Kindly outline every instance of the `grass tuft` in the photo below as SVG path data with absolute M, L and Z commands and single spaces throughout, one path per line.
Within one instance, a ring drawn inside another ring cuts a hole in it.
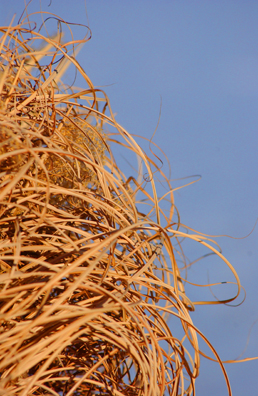
M 0 91 L 1 95 L 0 120 L 0 326 L 0 395 L 16 396 L 45 395 L 156 395 L 193 395 L 200 365 L 200 353 L 198 340 L 201 336 L 208 344 L 222 368 L 230 394 L 230 385 L 223 365 L 216 352 L 206 339 L 194 325 L 190 316 L 195 304 L 187 297 L 183 273 L 187 266 L 179 267 L 176 258 L 180 253 L 180 238 L 192 239 L 218 255 L 232 270 L 238 286 L 236 296 L 216 303 L 230 302 L 240 294 L 240 283 L 232 266 L 210 243 L 206 236 L 181 229 L 174 203 L 173 190 L 168 179 L 140 147 L 134 138 L 117 123 L 105 93 L 95 88 L 75 57 L 76 45 L 85 43 L 87 39 L 64 42 L 60 34 L 51 38 L 24 21 L 18 25 L 1 28 Z M 114 158 L 113 149 L 115 145 L 128 151 L 128 157 L 135 155 L 147 170 L 144 177 L 124 176 Z M 61 79 L 66 69 L 72 64 L 86 85 L 79 89 L 67 87 Z M 162 198 L 158 198 L 155 181 L 158 174 L 166 182 L 166 192 Z M 183 335 L 179 338 L 176 327 L 168 326 L 169 317 L 177 321 Z M 164 200 L 170 209 L 166 212 L 160 207 Z M 136 194 L 142 194 L 141 202 L 137 201 Z M 139 210 L 139 205 L 147 210 Z

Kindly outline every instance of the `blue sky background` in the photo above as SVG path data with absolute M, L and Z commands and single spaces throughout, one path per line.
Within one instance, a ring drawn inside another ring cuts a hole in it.
M 183 223 L 204 233 L 217 235 L 225 234 L 240 238 L 250 233 L 258 216 L 258 41 L 258 4 L 257 0 L 211 1 L 188 0 L 166 1 L 134 1 L 92 0 L 86 1 L 87 11 L 83 0 L 51 0 L 41 1 L 42 9 L 57 14 L 67 21 L 89 25 L 92 31 L 92 39 L 83 47 L 78 59 L 95 86 L 103 88 L 108 95 L 118 122 L 130 133 L 150 138 L 157 125 L 162 97 L 161 119 L 154 140 L 165 152 L 170 160 L 173 179 L 199 174 L 203 177 L 199 182 L 175 192 L 175 200 Z M 223 253 L 234 266 L 247 293 L 246 301 L 239 307 L 233 308 L 226 306 L 198 306 L 192 317 L 196 326 L 204 333 L 224 360 L 237 358 L 244 349 L 251 329 L 249 343 L 243 357 L 258 356 L 258 242 L 258 224 L 251 235 L 244 239 L 218 238 Z M 226 366 L 234 396 L 257 393 L 258 360 Z M 218 365 L 202 359 L 201 373 L 196 385 L 197 395 L 219 396 L 227 394 L 226 386 Z M 234 280 L 219 260 L 206 258 L 190 270 L 189 279 L 207 283 L 208 269 L 210 278 L 217 281 Z M 1 26 L 9 24 L 14 13 L 21 14 L 23 1 L 0 1 L 1 10 L 0 17 Z M 199 245 L 185 241 L 183 246 L 189 259 L 193 260 L 199 256 Z M 189 292 L 193 300 L 212 299 L 211 293 L 198 288 Z M 229 295 L 226 288 L 213 290 L 219 297 Z M 36 0 L 31 5 L 31 11 L 40 11 L 40 2 Z M 129 176 L 131 171 L 129 165 L 124 165 L 124 170 Z M 127 158 L 130 162 L 135 163 L 135 158 Z M 177 180 L 173 185 L 180 185 Z

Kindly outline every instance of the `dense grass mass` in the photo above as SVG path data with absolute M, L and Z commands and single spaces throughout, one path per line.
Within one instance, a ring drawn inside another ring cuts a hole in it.
M 203 245 L 219 256 L 235 275 L 238 291 L 236 295 L 225 301 L 213 301 L 213 303 L 224 303 L 234 300 L 239 294 L 241 287 L 235 270 L 205 236 L 181 228 L 173 197 L 173 189 L 168 179 L 140 147 L 134 138 L 117 123 L 105 93 L 95 88 L 75 57 L 77 47 L 89 39 L 64 41 L 61 34 L 51 37 L 34 28 L 26 19 L 17 26 L 1 27 L 0 104 L 0 319 L 0 395 L 16 396 L 41 395 L 77 395 L 190 395 L 195 393 L 195 381 L 199 374 L 200 355 L 197 338 L 202 337 L 209 345 L 224 374 L 230 395 L 230 385 L 223 365 L 214 349 L 194 325 L 190 315 L 194 307 L 185 290 L 184 274 L 185 266 L 179 267 L 176 258 L 181 252 L 180 238 L 189 238 Z M 146 172 L 144 175 L 124 175 L 116 162 L 113 151 L 115 145 L 127 150 L 129 159 L 136 156 Z M 73 65 L 84 79 L 85 86 L 78 88 L 66 87 L 61 78 L 68 65 Z M 166 193 L 158 199 L 155 181 L 159 174 L 166 186 Z M 170 317 L 179 322 L 182 331 L 180 337 L 167 322 Z M 163 199 L 170 207 L 168 213 L 161 208 Z M 146 207 L 145 213 L 139 210 L 139 205 Z M 137 201 L 136 194 L 141 195 L 141 203 Z M 66 24 L 60 19 L 58 24 Z

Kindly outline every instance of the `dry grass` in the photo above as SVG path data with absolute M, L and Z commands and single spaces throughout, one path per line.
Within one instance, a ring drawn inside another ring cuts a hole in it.
M 200 364 L 199 336 L 207 342 L 224 373 L 230 395 L 230 386 L 223 365 L 214 349 L 193 324 L 190 314 L 194 306 L 185 293 L 183 275 L 175 259 L 176 247 L 181 237 L 193 239 L 218 255 L 230 268 L 235 276 L 238 289 L 237 295 L 225 301 L 212 301 L 218 303 L 233 301 L 240 293 L 240 284 L 234 269 L 205 236 L 180 230 L 173 199 L 173 190 L 168 179 L 139 146 L 131 135 L 116 123 L 106 95 L 93 87 L 91 81 L 74 57 L 75 45 L 88 41 L 63 43 L 60 36 L 50 38 L 22 23 L 20 25 L 1 28 L 0 91 L 2 95 L 0 113 L 0 229 L 1 239 L 0 268 L 0 316 L 1 324 L 0 347 L 0 395 L 14 396 L 41 395 L 188 395 L 193 394 Z M 140 181 L 123 175 L 112 154 L 112 147 L 116 144 L 127 149 L 130 156 L 135 155 L 142 160 L 148 174 Z M 86 88 L 69 90 L 60 80 L 64 71 L 71 63 L 84 78 Z M 158 172 L 167 184 L 166 193 L 161 199 L 157 196 L 155 178 Z M 174 317 L 180 324 L 183 334 L 181 340 L 167 324 L 168 317 Z M 135 196 L 138 192 L 145 196 L 147 213 L 139 213 Z M 166 199 L 171 207 L 167 216 L 161 208 L 161 202 Z M 108 125 L 112 132 L 105 131 L 104 124 Z M 186 339 L 191 350 L 185 348 Z

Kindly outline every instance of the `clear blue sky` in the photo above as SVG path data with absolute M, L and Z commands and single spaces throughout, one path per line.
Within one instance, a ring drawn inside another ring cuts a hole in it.
M 117 115 L 117 120 L 131 133 L 151 138 L 158 121 L 161 97 L 162 101 L 161 119 L 154 140 L 167 154 L 172 163 L 172 179 L 201 174 L 201 181 L 176 192 L 175 199 L 183 223 L 202 232 L 210 234 L 226 234 L 236 237 L 243 237 L 251 231 L 258 216 L 258 4 L 256 0 L 213 1 L 209 0 L 134 1 L 92 0 L 86 1 L 87 15 L 84 0 L 53 0 L 49 7 L 50 0 L 42 1 L 43 10 L 55 13 L 68 21 L 90 25 L 92 36 L 77 58 L 95 85 L 103 88 L 110 98 L 112 109 Z M 217 349 L 222 359 L 232 359 L 240 355 L 244 348 L 252 325 L 258 318 L 258 226 L 247 239 L 222 238 L 218 240 L 224 254 L 234 266 L 247 293 L 246 301 L 240 307 L 232 308 L 226 306 L 210 307 L 198 307 L 192 316 L 195 323 Z M 226 365 L 234 396 L 257 393 L 258 360 L 242 364 Z M 209 388 L 209 396 L 227 395 L 226 387 L 218 366 L 202 359 L 201 374 L 197 384 L 197 395 L 206 396 Z M 218 260 L 208 258 L 195 266 L 189 273 L 190 278 L 207 282 L 207 271 L 219 281 L 233 280 Z M 0 24 L 9 24 L 14 11 L 20 14 L 23 1 L 1 1 Z M 248 347 L 243 357 L 258 355 L 258 321 L 252 328 Z M 185 242 L 184 248 L 189 259 L 198 258 L 198 245 Z M 193 300 L 212 296 L 208 293 L 201 296 L 202 289 L 191 291 Z M 32 3 L 31 11 L 41 10 L 37 0 Z M 125 168 L 125 172 L 130 173 L 130 168 Z

